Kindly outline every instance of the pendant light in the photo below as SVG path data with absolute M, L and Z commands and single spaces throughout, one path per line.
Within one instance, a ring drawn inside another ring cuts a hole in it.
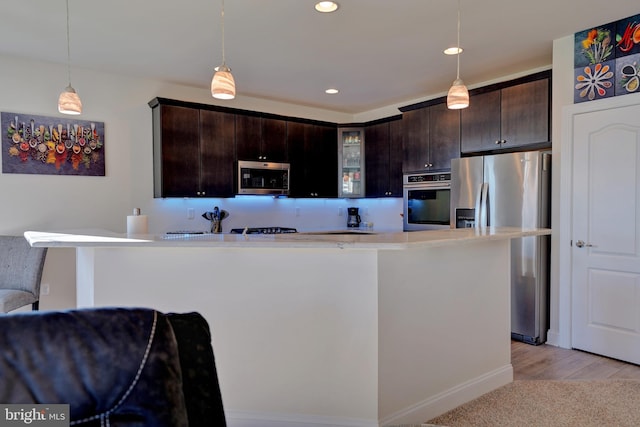
M 82 111 L 82 104 L 80 99 L 75 90 L 71 85 L 70 47 L 69 24 L 69 0 L 66 0 L 66 7 L 67 19 L 66 23 L 67 27 L 67 45 L 68 85 L 62 93 L 60 94 L 58 102 L 58 110 L 60 113 L 72 115 L 79 115 Z
M 222 0 L 221 23 L 222 21 L 222 65 L 215 67 L 215 71 L 211 85 L 211 93 L 214 98 L 226 100 L 234 99 L 236 94 L 235 82 L 230 69 L 226 66 L 225 55 L 225 43 L 224 20 L 224 0 Z
M 469 107 L 469 91 L 460 78 L 460 57 L 462 50 L 460 47 L 460 0 L 458 0 L 457 25 L 457 76 L 448 92 L 447 99 L 447 107 L 450 109 L 461 109 Z

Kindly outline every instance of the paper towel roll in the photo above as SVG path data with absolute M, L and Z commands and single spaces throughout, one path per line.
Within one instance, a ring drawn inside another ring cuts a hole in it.
M 127 235 L 140 234 L 148 234 L 148 219 L 147 215 L 128 215 L 127 218 Z

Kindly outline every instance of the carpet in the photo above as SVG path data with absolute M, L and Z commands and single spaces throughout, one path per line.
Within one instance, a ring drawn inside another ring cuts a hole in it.
M 431 424 L 453 427 L 471 426 L 476 427 L 489 426 L 493 427 L 502 426 L 569 427 L 601 427 L 606 426 L 625 427 L 640 426 L 640 381 L 632 380 L 586 380 L 564 381 L 530 380 L 526 381 L 515 381 L 480 397 L 427 422 Z

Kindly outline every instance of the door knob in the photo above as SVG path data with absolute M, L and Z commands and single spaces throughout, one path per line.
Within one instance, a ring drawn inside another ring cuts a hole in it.
M 594 246 L 592 244 L 588 244 L 581 240 L 579 240 L 576 242 L 576 246 L 579 248 L 586 247 L 590 247 Z

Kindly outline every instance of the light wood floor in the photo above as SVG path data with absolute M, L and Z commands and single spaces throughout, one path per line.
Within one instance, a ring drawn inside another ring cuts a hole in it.
M 512 340 L 511 350 L 512 356 L 512 364 L 514 368 L 514 380 L 538 380 L 543 379 L 552 380 L 585 379 L 589 380 L 600 379 L 633 379 L 640 380 L 640 366 L 576 350 L 565 349 L 544 344 L 535 346 Z

